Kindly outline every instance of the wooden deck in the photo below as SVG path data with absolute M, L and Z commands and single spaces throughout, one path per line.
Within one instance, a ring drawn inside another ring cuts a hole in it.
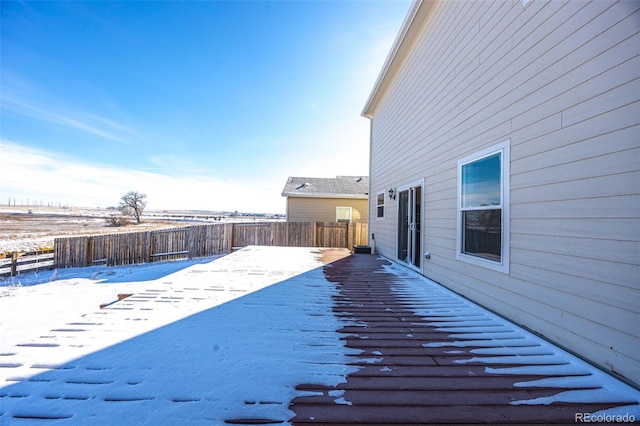
M 152 279 L 125 283 L 126 287 L 112 287 L 107 273 L 103 289 L 56 283 L 41 296 L 74 299 L 75 309 L 40 304 L 43 311 L 29 310 L 31 317 L 20 316 L 22 322 L 34 321 L 28 332 L 6 327 L 15 321 L 0 325 L 0 424 L 122 424 L 208 424 L 312 424 L 333 425 L 574 423 L 576 415 L 617 407 L 617 414 L 627 413 L 640 420 L 640 392 L 413 272 L 371 254 L 351 254 L 344 249 L 251 246 L 213 261 L 199 264 Z M 3 313 L 34 301 L 33 292 L 5 303 Z
M 336 284 L 339 294 L 335 299 L 334 313 L 351 324 L 339 330 L 347 347 L 362 350 L 361 354 L 352 357 L 351 365 L 361 366 L 360 370 L 348 376 L 346 382 L 334 388 L 305 384 L 298 385 L 297 390 L 315 392 L 314 396 L 295 397 L 289 408 L 297 414 L 291 421 L 294 425 L 313 424 L 334 425 L 371 424 L 460 424 L 575 423 L 576 413 L 592 413 L 613 407 L 637 404 L 628 394 L 596 398 L 591 402 L 558 402 L 538 404 L 515 402 L 555 396 L 566 391 L 583 392 L 581 399 L 589 400 L 589 391 L 599 387 L 589 380 L 590 370 L 568 369 L 542 346 L 533 344 L 528 339 L 520 340 L 507 330 L 500 330 L 500 324 L 487 323 L 487 318 L 465 314 L 464 299 L 436 294 L 431 298 L 418 296 L 404 289 L 406 282 L 422 278 L 409 275 L 401 277 L 384 269 L 385 260 L 373 255 L 352 255 L 324 267 L 327 278 Z M 564 387 L 537 385 L 526 386 L 521 383 L 560 377 L 564 380 Z M 505 358 L 498 365 L 503 372 L 514 366 L 509 374 L 495 374 L 496 353 Z M 538 374 L 527 373 L 527 366 L 531 366 L 540 368 Z M 470 344 L 460 347 L 460 339 L 466 336 Z M 504 339 L 496 338 L 495 332 L 504 332 Z M 468 315 L 468 321 L 460 322 L 460 315 Z M 417 309 L 430 315 L 415 315 Z M 562 373 L 553 374 L 554 368 Z

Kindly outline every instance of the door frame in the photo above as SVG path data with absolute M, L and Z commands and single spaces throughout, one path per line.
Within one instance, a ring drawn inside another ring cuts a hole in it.
M 421 272 L 423 263 L 424 231 L 424 179 L 420 179 L 403 185 L 398 186 L 396 190 L 397 196 L 396 206 L 398 214 L 396 225 L 396 248 L 395 252 L 397 261 L 417 271 Z M 415 207 L 415 199 L 411 200 L 411 189 L 417 189 L 420 193 L 418 209 L 419 219 L 412 227 L 410 221 L 407 231 L 408 234 L 413 233 L 413 238 L 407 238 L 407 247 L 408 255 L 412 255 L 411 241 L 413 241 L 413 249 L 417 249 L 417 265 L 400 258 L 399 254 L 400 246 L 401 205 L 400 207 L 401 198 L 400 193 L 408 191 L 409 195 L 407 212 L 408 216 L 413 210 L 409 208 L 413 203 Z M 416 233 L 419 237 L 419 242 L 415 248 L 415 239 Z

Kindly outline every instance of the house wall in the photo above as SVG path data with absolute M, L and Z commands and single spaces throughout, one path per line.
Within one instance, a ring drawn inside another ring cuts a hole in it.
M 309 221 L 328 222 L 336 222 L 336 207 L 352 207 L 352 222 L 357 223 L 367 223 L 368 219 L 368 199 L 330 198 L 294 197 L 287 197 L 287 221 L 292 222 L 305 222 Z
M 429 251 L 432 258 L 423 260 L 422 274 L 610 370 L 640 385 L 640 138 L 640 2 L 514 1 L 491 2 L 436 2 L 412 49 L 382 100 L 372 112 L 370 174 L 370 232 L 375 234 L 376 252 L 395 260 L 397 216 L 397 203 L 385 196 L 385 219 L 376 219 L 376 194 L 390 188 L 423 179 L 423 251 Z M 510 271 L 503 273 L 456 260 L 457 160 L 505 140 L 510 140 Z

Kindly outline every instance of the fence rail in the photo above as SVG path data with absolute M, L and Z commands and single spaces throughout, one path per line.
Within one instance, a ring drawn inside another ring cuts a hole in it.
M 36 251 L 26 253 L 14 252 L 3 253 L 0 257 L 0 275 L 7 275 L 14 276 L 22 272 L 45 269 L 50 269 L 54 267 L 54 249 L 41 249 Z
M 54 244 L 53 264 L 57 267 L 79 267 L 99 264 L 116 265 L 147 263 L 157 261 L 204 257 L 227 253 L 249 245 L 312 247 L 337 247 L 350 248 L 355 245 L 367 245 L 368 229 L 366 223 L 287 222 L 260 222 L 258 223 L 232 223 L 197 225 L 186 227 L 143 232 L 134 232 L 108 235 L 56 238 Z

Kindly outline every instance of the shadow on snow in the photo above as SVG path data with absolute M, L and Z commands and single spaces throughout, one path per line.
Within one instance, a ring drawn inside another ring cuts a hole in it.
M 285 421 L 294 415 L 288 410 L 289 403 L 297 394 L 294 388 L 298 383 L 317 383 L 334 386 L 346 377 L 344 345 L 335 331 L 342 326 L 331 313 L 331 296 L 335 294 L 335 286 L 324 278 L 321 266 L 310 271 L 190 316 L 61 365 L 30 365 L 35 374 L 39 368 L 48 368 L 45 372 L 27 377 L 16 377 L 17 383 L 0 388 L 0 423 L 22 419 L 59 419 L 60 424 L 115 424 L 126 418 L 129 423 L 172 424 L 194 424 L 220 422 L 232 418 L 264 418 Z M 33 347 L 25 348 L 37 358 L 42 350 L 64 350 L 65 338 L 59 338 L 60 348 Z M 0 366 L 10 366 L 12 354 L 0 354 Z M 127 311 L 128 320 L 135 321 L 135 311 Z M 75 344 L 82 343 L 82 336 L 76 334 Z M 92 329 L 80 332 L 90 334 Z

